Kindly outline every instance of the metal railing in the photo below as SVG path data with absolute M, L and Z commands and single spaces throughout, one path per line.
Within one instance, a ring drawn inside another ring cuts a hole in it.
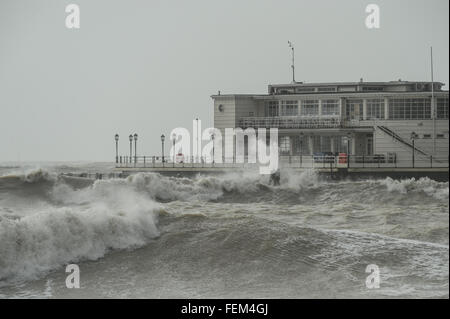
M 258 128 L 277 128 L 296 129 L 329 128 L 336 128 L 347 127 L 351 124 L 349 121 L 343 120 L 339 117 L 331 117 L 327 118 L 321 117 L 242 117 L 239 122 L 239 126 L 244 129 L 249 127 Z
M 400 159 L 382 154 L 370 155 L 348 155 L 307 155 L 297 156 L 283 155 L 279 156 L 279 167 L 304 168 L 387 168 L 449 168 L 449 157 L 439 157 Z M 264 164 L 256 163 L 249 163 L 248 157 L 244 157 L 243 161 L 236 162 L 236 158 L 227 158 L 223 157 L 220 162 L 216 159 L 213 163 L 210 158 L 200 157 L 197 158 L 191 157 L 182 161 L 167 157 L 163 158 L 160 156 L 119 156 L 116 165 L 117 168 L 247 168 L 258 167 Z

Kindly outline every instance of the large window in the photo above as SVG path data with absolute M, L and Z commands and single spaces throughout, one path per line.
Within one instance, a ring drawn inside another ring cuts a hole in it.
M 352 100 L 350 99 L 346 101 L 346 113 L 347 119 L 363 119 L 363 100 Z
M 345 139 L 341 136 L 334 136 L 333 140 L 334 148 L 334 152 L 336 153 L 347 152 L 347 144 Z
M 298 101 L 281 101 L 281 116 L 297 116 L 298 114 Z
M 269 101 L 267 102 L 266 103 L 266 116 L 270 117 L 274 117 L 278 116 L 278 101 Z
M 437 110 L 437 118 L 440 119 L 449 119 L 449 98 L 447 97 L 445 98 L 437 98 L 437 104 L 436 102 Z
M 368 99 L 367 102 L 367 118 L 368 120 L 373 119 L 384 119 L 384 99 Z
M 322 103 L 322 115 L 339 115 L 339 101 L 337 100 L 323 100 Z
M 282 136 L 281 138 L 280 136 L 279 146 L 279 150 L 280 154 L 285 155 L 289 155 L 290 153 L 291 148 L 290 143 L 290 137 L 288 136 Z
M 401 98 L 395 98 L 393 99 L 389 99 L 389 118 L 394 120 L 398 119 L 401 120 L 405 119 L 409 120 L 414 119 L 418 120 L 423 119 L 431 119 L 431 100 L 427 98 L 417 98 L 413 99 Z
M 301 115 L 308 116 L 318 116 L 319 114 L 319 101 L 317 100 L 303 100 L 302 102 Z
M 306 155 L 310 153 L 309 148 L 308 141 L 308 137 L 303 135 L 299 135 L 301 136 L 293 136 L 292 139 L 292 145 L 293 155 Z

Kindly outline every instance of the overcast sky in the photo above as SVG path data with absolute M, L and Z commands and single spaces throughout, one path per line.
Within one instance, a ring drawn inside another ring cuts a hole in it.
M 343 1 L 327 0 L 176 0 L 121 0 L 0 0 L 0 161 L 75 161 L 79 160 L 112 161 L 115 155 L 113 134 L 120 133 L 120 153 L 127 154 L 127 135 L 139 133 L 138 150 L 141 155 L 160 154 L 160 134 L 167 134 L 175 127 L 192 128 L 192 119 L 198 117 L 203 120 L 204 127 L 213 125 L 213 103 L 210 96 L 219 90 L 223 93 L 266 93 L 269 83 L 289 83 L 291 79 L 289 40 L 294 43 L 296 50 L 296 80 L 310 82 L 357 81 L 362 77 L 366 81 L 413 80 L 430 80 L 429 46 L 435 47 L 435 81 L 449 83 L 449 0 L 347 0 Z M 67 29 L 65 25 L 65 6 L 71 3 L 79 4 L 81 12 L 81 29 Z M 381 29 L 365 28 L 365 7 L 371 3 L 379 4 L 381 11 Z

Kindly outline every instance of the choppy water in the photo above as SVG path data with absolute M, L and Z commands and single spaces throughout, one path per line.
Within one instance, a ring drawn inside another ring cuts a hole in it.
M 191 297 L 310 298 L 376 298 L 391 297 L 412 298 L 449 298 L 449 220 L 448 183 L 441 183 L 428 179 L 395 181 L 391 179 L 351 181 L 330 181 L 321 178 L 312 171 L 298 174 L 282 170 L 281 187 L 268 186 L 268 177 L 242 172 L 220 176 L 198 176 L 194 178 L 178 178 L 142 173 L 123 179 L 98 180 L 92 183 L 82 179 L 62 177 L 61 172 L 109 171 L 108 165 L 49 165 L 45 168 L 0 167 L 0 298 L 23 297 L 99 298 L 108 297 L 167 298 Z M 81 289 L 66 289 L 65 265 L 70 263 L 78 263 L 81 273 Z M 380 289 L 366 289 L 366 267 L 369 263 L 380 267 Z

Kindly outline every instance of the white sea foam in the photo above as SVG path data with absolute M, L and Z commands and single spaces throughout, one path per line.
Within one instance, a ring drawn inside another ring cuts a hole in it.
M 124 249 L 138 247 L 144 245 L 159 234 L 156 225 L 156 212 L 162 208 L 148 198 L 137 193 L 116 183 L 113 187 L 102 187 L 105 183 L 99 180 L 93 186 L 77 191 L 64 184 L 56 185 L 50 197 L 58 198 L 57 204 L 46 207 L 41 207 L 36 211 L 18 219 L 0 219 L 0 280 L 14 280 L 29 279 L 68 263 L 85 259 L 92 260 L 102 257 L 111 249 Z
M 389 177 L 385 179 L 376 181 L 375 182 L 386 187 L 389 192 L 397 192 L 403 194 L 422 192 L 429 196 L 433 197 L 437 199 L 442 200 L 448 199 L 449 193 L 449 186 L 448 182 L 438 182 L 428 178 L 423 178 L 417 179 L 413 178 L 401 180 L 395 180 Z

